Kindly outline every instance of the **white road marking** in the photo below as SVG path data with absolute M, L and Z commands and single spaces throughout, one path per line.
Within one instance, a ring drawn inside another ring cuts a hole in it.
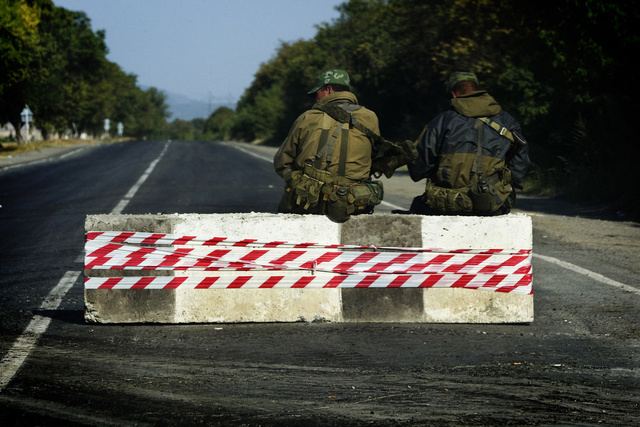
M 533 256 L 558 265 L 569 270 L 573 271 L 591 278 L 601 283 L 616 287 L 636 294 L 640 294 L 640 289 L 618 282 L 600 274 L 591 271 L 577 266 L 573 264 L 551 257 L 537 254 L 534 253 Z M 234 144 L 231 145 L 231 146 L 245 153 L 266 161 L 271 162 L 274 160 L 266 157 Z M 381 204 L 393 209 L 402 210 L 406 208 L 404 208 L 383 200 Z M 530 213 L 526 214 L 533 216 L 542 214 Z
M 273 158 L 270 158 L 258 153 L 252 151 L 238 145 L 234 144 L 229 145 L 234 148 L 247 154 L 257 158 L 271 163 L 273 162 Z M 391 209 L 403 210 L 404 208 L 399 206 L 383 200 L 381 204 Z
M 13 378 L 22 366 L 27 358 L 33 350 L 41 336 L 45 333 L 51 321 L 50 317 L 35 315 L 27 326 L 23 333 L 17 338 L 12 347 L 0 363 L 0 394 L 4 388 Z M 81 272 L 79 271 L 67 271 L 56 287 L 46 296 L 39 310 L 53 310 L 57 309 L 65 295 L 77 280 Z M 167 142 L 158 157 L 154 160 L 136 183 L 112 211 L 111 214 L 120 214 L 134 196 L 138 190 L 152 172 L 157 164 L 166 152 L 170 142 Z
M 586 276 L 595 280 L 601 283 L 616 287 L 624 290 L 630 292 L 640 295 L 640 289 L 618 282 L 600 274 L 591 271 L 567 262 L 551 257 L 533 253 L 533 257 L 539 258 L 543 260 L 560 266 L 564 268 Z
M 21 336 L 15 342 L 12 347 L 0 363 L 0 393 L 18 371 L 37 343 L 42 334 L 46 331 L 52 318 L 39 315 L 35 315 L 30 322 Z M 68 271 L 53 290 L 47 296 L 40 307 L 40 310 L 53 310 L 57 309 L 63 298 L 79 277 L 80 272 Z
M 247 149 L 236 144 L 224 144 L 230 146 L 234 148 L 247 154 L 262 160 L 272 163 L 273 162 L 273 158 L 266 157 L 266 156 Z
M 406 207 L 402 207 L 389 202 L 383 200 L 380 204 L 388 207 L 395 210 L 407 210 L 407 208 Z
M 158 163 L 167 151 L 168 147 L 171 142 L 167 142 L 164 147 L 159 156 L 151 163 L 147 169 L 135 184 L 131 188 L 124 198 L 118 204 L 110 214 L 121 214 L 124 209 L 135 195 L 139 189 L 151 174 Z

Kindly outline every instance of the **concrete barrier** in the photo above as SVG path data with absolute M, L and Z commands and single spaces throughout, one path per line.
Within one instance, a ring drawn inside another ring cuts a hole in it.
M 463 274 L 471 267 L 480 268 L 476 257 L 466 250 L 487 250 L 529 254 L 518 257 L 521 269 L 499 277 L 516 276 L 528 277 L 528 285 L 519 287 L 467 289 L 459 287 L 460 280 L 448 287 L 442 273 L 426 287 L 371 287 L 297 288 L 290 286 L 265 288 L 217 288 L 197 289 L 193 286 L 165 286 L 160 290 L 148 285 L 153 280 L 175 283 L 197 283 L 214 274 L 223 278 L 249 274 L 245 271 L 161 270 L 146 268 L 142 270 L 95 269 L 89 256 L 85 268 L 85 321 L 92 323 L 211 323 L 325 321 L 340 322 L 512 323 L 528 323 L 533 321 L 533 297 L 530 273 L 530 264 L 532 244 L 531 218 L 523 213 L 496 217 L 429 216 L 386 214 L 357 216 L 342 224 L 335 223 L 322 216 L 251 213 L 241 214 L 91 215 L 86 218 L 85 228 L 90 237 L 95 232 L 122 231 L 177 236 L 224 237 L 230 241 L 250 239 L 267 242 L 317 243 L 327 245 L 346 245 L 376 247 L 359 251 L 385 252 L 385 248 L 442 248 L 446 258 L 461 257 L 455 277 L 468 284 L 474 274 Z M 306 270 L 302 271 L 249 271 L 258 278 L 276 274 L 281 277 L 309 275 L 309 280 L 330 280 L 336 273 Z M 133 277 L 145 276 L 142 286 L 95 288 L 93 282 L 116 283 L 122 277 Z M 195 258 L 206 256 L 213 248 L 184 242 L 180 246 Z M 169 251 L 177 246 L 165 243 L 141 246 L 146 249 L 154 247 Z M 87 247 L 87 255 L 100 252 Z

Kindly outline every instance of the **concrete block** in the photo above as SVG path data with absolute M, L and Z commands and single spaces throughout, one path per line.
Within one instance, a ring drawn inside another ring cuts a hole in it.
M 182 290 L 177 293 L 177 303 L 176 323 L 187 323 L 195 319 L 204 322 L 221 322 L 225 323 L 246 322 L 288 322 L 321 320 L 332 321 L 340 321 L 341 294 L 339 289 L 233 289 L 236 293 L 226 289 L 210 289 L 196 291 Z M 317 242 L 340 243 L 340 226 L 324 217 L 305 215 L 290 216 L 267 214 L 232 214 L 200 215 L 181 215 L 183 220 L 175 224 L 172 233 L 177 235 L 224 236 L 231 240 L 241 240 L 247 238 L 253 238 L 262 241 Z M 206 276 L 205 272 L 186 272 L 176 271 L 174 275 Z M 195 298 L 194 292 L 204 291 Z M 234 272 L 221 272 L 221 274 L 238 274 Z M 265 274 L 256 271 L 252 274 Z
M 85 320 L 94 323 L 215 323 L 320 321 L 343 322 L 426 322 L 449 323 L 527 323 L 533 321 L 533 295 L 527 295 L 458 288 L 250 289 L 85 289 Z M 261 241 L 271 241 L 374 246 L 378 248 L 391 247 L 409 247 L 455 249 L 502 249 L 511 250 L 532 249 L 532 229 L 530 216 L 518 214 L 496 217 L 425 216 L 411 215 L 379 214 L 353 217 L 344 224 L 335 223 L 322 216 L 252 213 L 242 214 L 94 215 L 87 216 L 85 227 L 86 231 L 115 231 L 165 233 L 180 236 L 226 237 L 230 240 L 252 238 Z M 87 277 L 121 277 L 127 275 L 165 275 L 198 277 L 212 274 L 204 271 L 152 271 L 84 270 Z M 238 275 L 235 271 L 215 272 L 221 275 Z M 209 250 L 193 246 L 194 252 Z M 272 274 L 268 272 L 252 272 L 252 274 Z

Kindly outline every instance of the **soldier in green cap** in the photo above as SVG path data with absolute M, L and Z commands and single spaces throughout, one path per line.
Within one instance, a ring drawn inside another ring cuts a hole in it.
M 300 115 L 293 124 L 287 137 L 273 158 L 276 173 L 285 180 L 285 191 L 278 208 L 280 213 L 325 214 L 334 221 L 344 221 L 354 214 L 371 213 L 375 205 L 380 203 L 382 196 L 382 183 L 370 180 L 372 160 L 372 135 L 379 136 L 378 116 L 372 111 L 359 105 L 356 97 L 351 91 L 349 74 L 342 69 L 330 69 L 319 74 L 315 84 L 308 93 L 315 101 L 313 107 Z
M 424 194 L 415 198 L 410 209 L 411 213 L 442 215 L 454 214 L 469 215 L 496 215 L 508 213 L 515 202 L 515 191 L 513 187 L 522 188 L 521 184 L 530 165 L 528 144 L 522 134 L 520 125 L 514 117 L 502 109 L 496 100 L 485 90 L 480 90 L 477 76 L 470 72 L 453 72 L 448 81 L 447 88 L 452 97 L 451 108 L 435 117 L 428 125 L 427 130 L 417 144 L 418 157 L 408 165 L 410 176 L 416 182 L 426 178 L 426 186 Z

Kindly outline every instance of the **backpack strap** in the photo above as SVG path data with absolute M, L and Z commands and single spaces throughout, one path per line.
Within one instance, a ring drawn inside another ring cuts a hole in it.
M 358 121 L 351 112 L 361 108 L 361 105 L 342 103 L 344 104 L 316 104 L 313 108 L 327 114 L 335 120 L 342 123 L 349 123 L 349 125 L 365 134 L 371 141 L 380 145 L 386 144 L 396 148 L 397 149 L 402 152 L 402 145 L 387 140 L 382 137 Z
M 372 144 L 374 152 L 382 153 L 386 152 L 385 145 L 392 153 L 399 153 L 408 158 L 410 161 L 417 157 L 417 151 L 409 145 L 392 142 L 385 139 L 378 134 L 359 122 L 352 112 L 362 108 L 360 105 L 347 103 L 341 103 L 337 104 L 317 104 L 312 108 L 323 112 L 341 124 L 348 124 L 349 129 L 353 128 L 359 130 L 369 139 Z M 348 129 L 343 129 L 340 159 L 338 171 L 339 176 L 345 175 L 348 138 Z M 317 155 L 315 164 L 319 165 L 318 159 Z M 329 163 L 330 155 L 327 156 L 327 164 Z M 405 160 L 403 164 L 409 163 Z M 398 154 L 393 155 L 398 158 Z M 388 176 L 392 176 L 392 171 Z M 379 170 L 378 173 L 383 174 Z M 338 137 L 336 132 L 335 137 Z
M 326 143 L 323 143 L 323 136 L 327 137 L 325 136 L 328 134 L 328 130 L 323 130 L 317 152 L 314 159 L 314 167 L 320 170 L 323 155 L 326 153 L 326 159 L 325 161 L 328 166 L 331 163 L 333 150 L 333 144 L 342 130 L 344 123 L 339 123 L 337 127 L 334 131 L 331 136 Z
M 473 165 L 471 171 L 471 176 L 478 175 L 479 180 L 482 176 L 483 172 L 482 165 L 482 144 L 484 127 L 482 123 L 486 123 L 481 118 L 477 118 L 475 122 L 474 127 L 477 131 L 477 149 L 476 154 Z
M 502 136 L 506 137 L 510 142 L 510 146 L 505 156 L 505 161 L 508 166 L 510 162 L 527 144 L 526 140 L 515 130 L 511 131 L 506 128 L 498 123 L 487 117 L 480 117 L 478 118 L 488 125 Z
M 320 138 L 318 144 L 317 151 L 316 155 L 324 148 L 329 139 L 329 129 L 322 129 Z
M 497 132 L 502 136 L 508 139 L 513 143 L 514 141 L 514 136 L 512 132 L 505 127 L 501 125 L 493 120 L 487 117 L 480 117 L 476 118 L 486 124 Z
M 340 149 L 340 156 L 338 170 L 338 176 L 344 177 L 346 174 L 346 164 L 348 145 L 348 132 L 347 128 L 342 130 L 342 135 Z

